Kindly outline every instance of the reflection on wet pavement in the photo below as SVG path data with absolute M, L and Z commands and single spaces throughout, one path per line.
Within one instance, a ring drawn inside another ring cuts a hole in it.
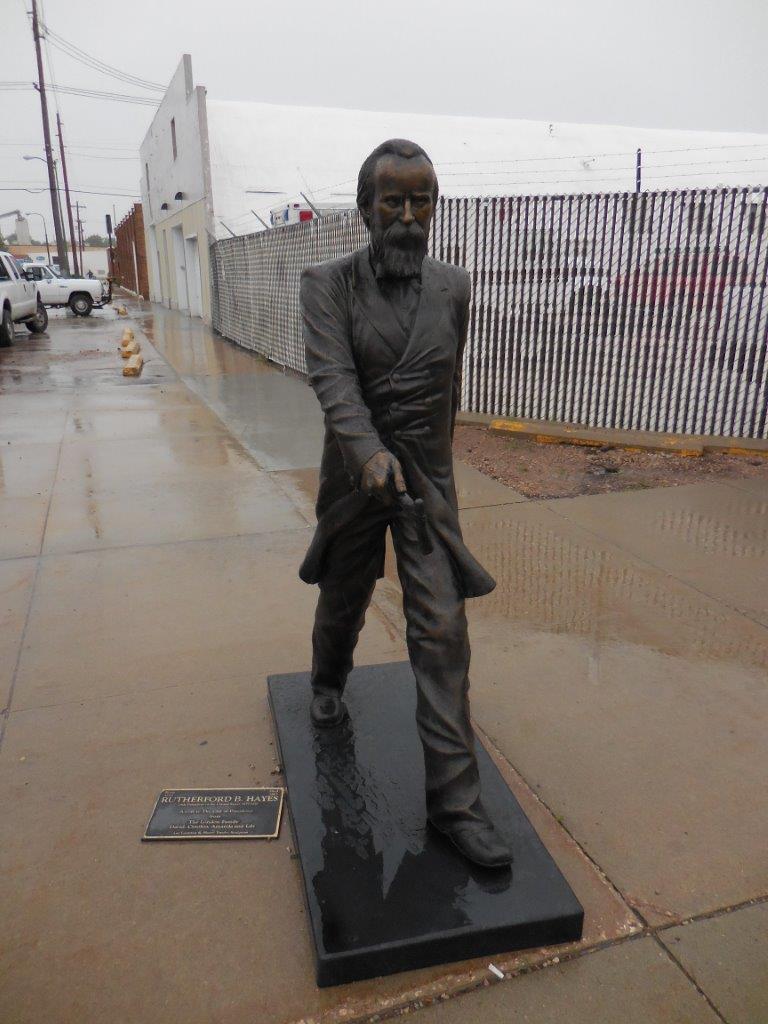
M 616 493 L 597 497 L 566 499 L 548 505 L 560 515 L 601 537 L 611 541 L 628 553 L 740 611 L 768 626 L 768 589 L 764 582 L 768 575 L 768 495 L 762 482 L 755 481 L 760 487 L 748 488 L 726 484 L 699 484 L 635 492 Z
M 465 510 L 461 517 L 463 535 L 470 549 L 497 580 L 496 590 L 483 598 L 467 602 L 472 638 L 476 643 L 501 642 L 512 636 L 547 633 L 570 635 L 601 644 L 625 643 L 691 659 L 768 667 L 768 634 L 745 623 L 741 626 L 728 608 L 631 556 L 616 546 L 574 525 L 539 502 Z M 378 586 L 376 598 L 403 629 L 395 561 L 388 558 L 386 568 L 390 588 Z
M 145 305 L 131 309 L 132 318 L 173 368 L 179 376 L 191 376 L 212 377 L 221 374 L 241 374 L 275 373 L 275 367 L 259 357 L 221 338 L 199 320 L 181 316 L 157 304 Z
M 3 394 L 56 392 L 63 393 L 94 390 L 119 392 L 129 386 L 135 392 L 152 385 L 175 381 L 176 376 L 166 362 L 156 358 L 147 358 L 141 376 L 130 382 L 116 372 L 115 357 L 124 322 L 118 320 L 113 308 L 108 307 L 101 311 L 95 311 L 89 318 L 77 318 L 65 311 L 50 310 L 50 330 L 44 335 L 29 335 L 26 330 L 16 332 L 14 345 L 3 353 L 0 362 L 0 390 Z
M 727 496 L 715 514 L 689 508 L 658 510 L 651 524 L 661 536 L 669 535 L 678 544 L 690 545 L 708 554 L 719 555 L 723 554 L 735 558 L 765 558 L 768 553 L 768 501 L 744 501 L 735 495 L 729 500 Z
M 182 318 L 161 308 L 153 307 L 152 313 L 138 314 L 143 329 L 185 383 L 225 424 L 265 470 L 285 470 L 319 466 L 322 449 L 323 419 L 318 403 L 308 393 L 306 382 L 217 336 L 200 322 Z

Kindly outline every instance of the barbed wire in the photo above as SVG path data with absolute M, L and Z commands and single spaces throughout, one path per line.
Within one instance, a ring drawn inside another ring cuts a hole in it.
M 764 157 L 746 157 L 713 161 L 679 162 L 650 165 L 654 168 L 683 167 L 694 168 L 706 166 L 720 167 L 724 164 L 759 163 L 768 163 L 768 153 Z M 440 178 L 467 176 L 475 177 L 508 173 L 531 173 L 522 169 L 520 172 L 499 170 L 493 171 L 468 171 L 441 173 Z M 536 168 L 533 173 L 561 175 L 566 174 L 585 174 L 585 168 L 543 169 Z M 635 163 L 616 167 L 610 167 L 605 170 L 625 170 L 633 172 L 637 169 Z M 645 176 L 646 170 L 645 164 L 642 169 Z

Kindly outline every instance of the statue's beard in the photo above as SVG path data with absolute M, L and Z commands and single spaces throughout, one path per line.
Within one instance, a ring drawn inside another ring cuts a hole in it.
M 405 278 L 418 276 L 421 272 L 422 263 L 428 249 L 428 238 L 419 224 L 415 222 L 408 227 L 396 222 L 384 230 L 376 226 L 372 226 L 370 232 L 370 241 L 374 262 L 380 275 L 386 277 Z

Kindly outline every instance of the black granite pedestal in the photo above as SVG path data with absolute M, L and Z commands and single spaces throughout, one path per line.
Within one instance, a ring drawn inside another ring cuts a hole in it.
M 491 870 L 471 866 L 445 839 L 426 825 L 422 752 L 415 725 L 415 682 L 408 662 L 358 668 L 351 675 L 344 695 L 350 720 L 332 729 L 316 729 L 309 719 L 310 689 L 308 673 L 269 677 L 269 696 L 287 783 L 289 811 L 301 866 L 317 963 L 317 985 L 326 986 L 472 957 L 580 939 L 583 921 L 583 909 L 479 741 L 478 752 L 484 803 L 498 829 L 511 844 L 514 854 L 513 869 Z

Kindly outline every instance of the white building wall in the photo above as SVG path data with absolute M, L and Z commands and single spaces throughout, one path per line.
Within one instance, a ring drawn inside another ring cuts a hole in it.
M 141 146 L 142 195 L 152 298 L 174 308 L 202 310 L 203 319 L 210 320 L 209 243 L 215 239 L 262 230 L 271 210 L 308 194 L 314 204 L 354 205 L 357 172 L 363 159 L 379 142 L 392 137 L 410 138 L 425 147 L 435 164 L 442 194 L 449 196 L 585 193 L 635 191 L 635 150 L 642 148 L 643 188 L 673 190 L 768 184 L 768 136 L 743 133 L 695 132 L 588 124 L 574 124 L 289 106 L 249 102 L 207 101 L 204 86 L 194 86 L 190 56 L 184 55 Z M 196 273 L 199 264 L 199 286 L 190 287 L 181 274 Z M 174 158 L 170 120 L 175 122 L 176 154 Z
M 140 148 L 142 177 L 141 185 L 151 298 L 169 307 L 199 315 L 209 323 L 211 314 L 208 252 L 212 226 L 212 201 L 207 146 L 206 96 L 204 86 L 194 86 L 190 55 L 184 55 L 172 79 Z M 186 275 L 193 275 L 195 280 L 187 282 Z
M 644 190 L 703 188 L 768 184 L 768 136 L 744 133 L 697 132 L 589 124 L 551 124 L 547 122 L 286 106 L 250 102 L 208 101 L 208 116 L 211 174 L 215 206 L 215 230 L 217 237 L 263 230 L 253 210 L 269 223 L 271 210 L 307 193 L 314 202 L 354 203 L 357 171 L 366 155 L 381 142 L 392 137 L 409 138 L 423 146 L 435 163 L 442 194 L 450 196 L 549 194 L 634 191 L 636 150 L 641 147 Z

